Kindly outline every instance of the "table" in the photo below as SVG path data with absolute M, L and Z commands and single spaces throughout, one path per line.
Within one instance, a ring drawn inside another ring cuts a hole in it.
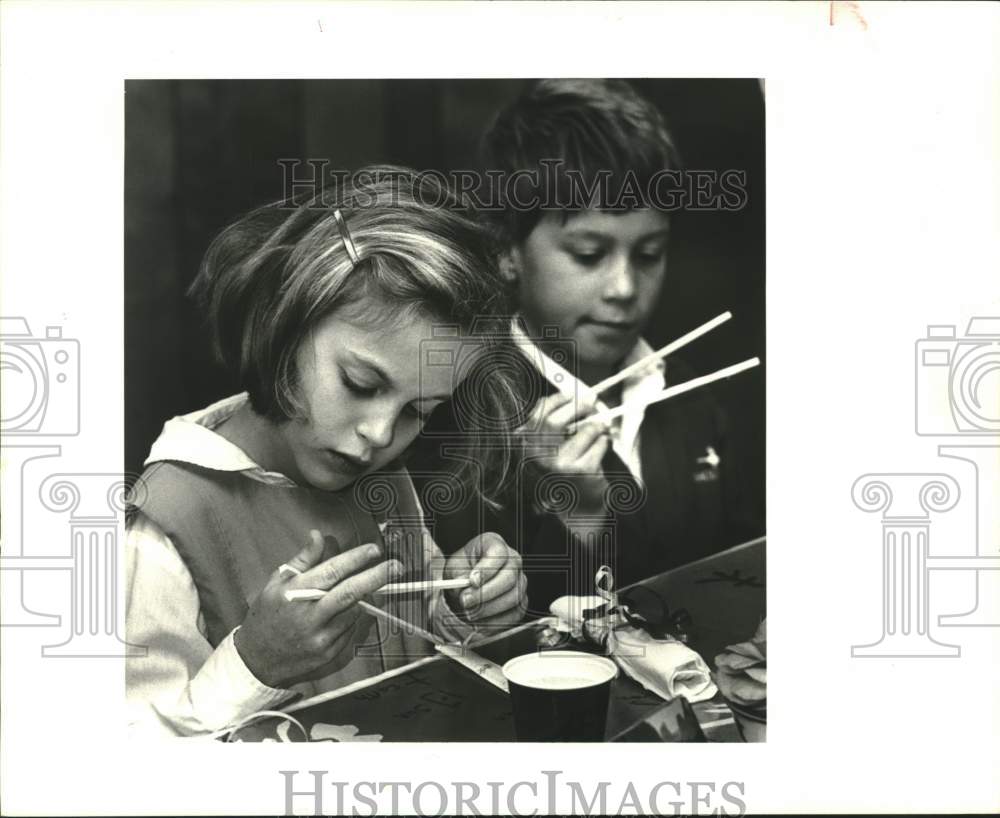
M 508 696 L 468 669 L 438 654 L 338 691 L 333 691 L 283 708 L 296 717 L 316 739 L 324 736 L 354 738 L 381 736 L 384 741 L 514 742 L 513 722 Z M 765 578 L 765 538 L 760 538 L 640 582 L 663 596 L 672 610 L 687 608 L 693 621 L 690 644 L 712 667 L 715 656 L 729 644 L 749 639 L 766 613 Z M 605 739 L 611 741 L 666 703 L 622 673 L 613 683 Z M 489 643 L 476 646 L 475 653 L 500 664 L 515 656 L 537 650 L 536 623 L 528 623 Z M 720 717 L 721 695 L 693 707 L 708 741 L 742 741 L 742 731 L 729 717 Z M 285 735 L 295 741 L 298 730 L 271 719 L 242 730 L 239 738 L 251 740 Z

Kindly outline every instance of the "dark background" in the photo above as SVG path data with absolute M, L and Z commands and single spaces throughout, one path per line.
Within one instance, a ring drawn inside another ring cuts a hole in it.
M 517 95 L 528 80 L 134 80 L 125 82 L 125 471 L 136 475 L 164 421 L 239 391 L 237 384 L 211 361 L 201 322 L 184 295 L 213 236 L 242 212 L 283 196 L 283 172 L 278 159 L 327 159 L 331 168 L 350 170 L 375 162 L 446 171 L 477 167 L 478 139 L 496 109 Z M 757 354 L 765 361 L 764 105 L 758 80 L 644 80 L 632 81 L 639 91 L 661 107 L 687 169 L 747 171 L 749 204 L 738 212 L 689 211 L 675 214 L 665 290 L 645 336 L 655 349 L 728 308 L 735 318 L 683 350 L 683 356 L 699 375 Z M 743 453 L 751 498 L 764 520 L 765 431 L 765 370 L 763 366 L 716 386 L 716 395 L 729 414 L 733 443 Z

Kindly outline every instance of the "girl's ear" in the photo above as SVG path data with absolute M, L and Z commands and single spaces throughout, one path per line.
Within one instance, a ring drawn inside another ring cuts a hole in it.
M 518 248 L 512 247 L 502 252 L 499 257 L 499 271 L 504 280 L 511 284 L 515 283 L 518 279 L 520 271 L 520 254 Z

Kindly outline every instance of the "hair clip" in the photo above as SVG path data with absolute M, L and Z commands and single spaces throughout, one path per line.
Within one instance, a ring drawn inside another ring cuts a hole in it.
M 351 261 L 355 267 L 360 261 L 360 257 L 349 232 L 344 218 L 340 210 L 336 209 L 334 212 L 334 217 L 338 227 L 344 246 Z

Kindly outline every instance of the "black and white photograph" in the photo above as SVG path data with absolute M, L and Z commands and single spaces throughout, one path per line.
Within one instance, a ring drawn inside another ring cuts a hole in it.
M 997 670 L 1000 623 L 1000 132 L 997 4 L 850 0 L 695 2 L 240 0 L 2 0 L 0 18 L 0 804 L 2 815 L 507 815 L 994 814 L 1000 805 Z
M 148 651 L 125 662 L 130 730 L 171 735 L 217 734 L 228 739 L 416 741 L 761 741 L 766 723 L 764 336 L 764 104 L 761 81 L 544 78 L 535 80 L 131 81 L 125 85 L 126 474 L 136 475 L 126 528 L 126 637 Z

